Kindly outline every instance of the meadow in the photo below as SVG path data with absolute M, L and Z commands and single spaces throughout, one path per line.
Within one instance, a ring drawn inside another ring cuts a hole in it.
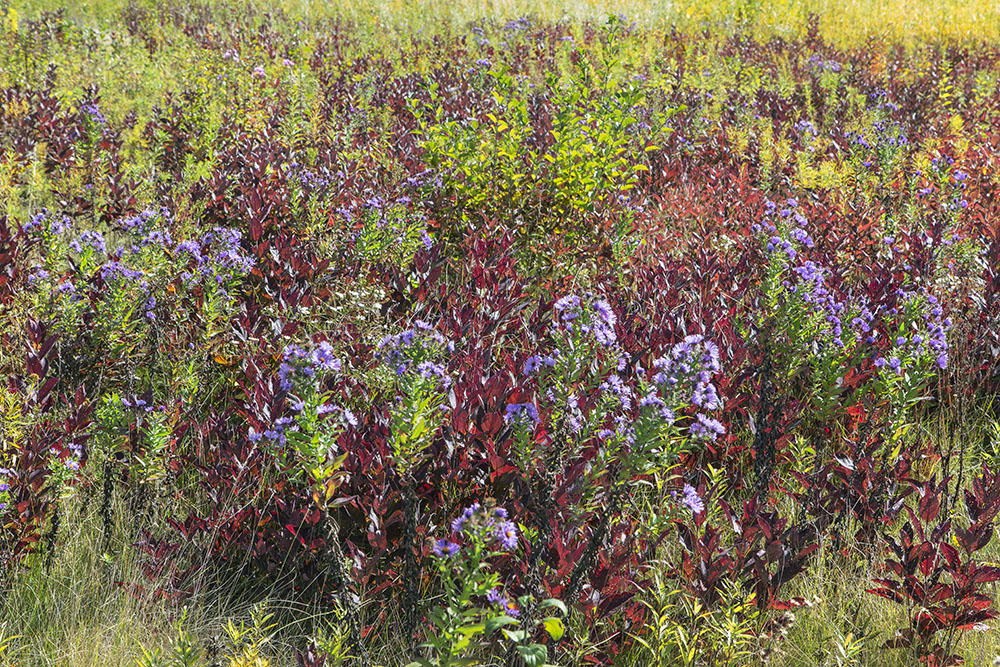
M 1000 403 L 1000 7 L 977 0 L 748 0 L 600 3 L 593 0 L 392 1 L 0 0 L 0 667 L 280 667 L 1000 665 L 997 594 L 1000 577 Z

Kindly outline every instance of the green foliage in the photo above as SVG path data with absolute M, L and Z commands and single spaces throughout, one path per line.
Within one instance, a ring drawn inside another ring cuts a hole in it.
M 438 582 L 442 590 L 441 599 L 428 613 L 429 626 L 424 643 L 419 646 L 425 653 L 411 662 L 407 667 L 462 667 L 482 664 L 482 654 L 491 647 L 491 642 L 509 643 L 528 667 L 546 667 L 549 653 L 545 645 L 532 642 L 533 628 L 526 627 L 518 620 L 522 609 L 533 603 L 529 596 L 522 597 L 518 607 L 501 594 L 501 580 L 490 562 L 504 553 L 497 545 L 494 509 L 476 509 L 467 513 L 460 533 L 465 537 L 461 546 L 442 539 L 435 545 L 434 554 Z M 559 641 L 566 631 L 561 616 L 549 615 L 536 621 L 553 641 Z M 548 599 L 538 605 L 539 610 L 548 609 L 566 616 L 568 610 L 560 600 Z
M 646 101 L 646 90 L 641 80 L 625 77 L 620 64 L 619 20 L 612 16 L 603 30 L 605 43 L 599 62 L 592 66 L 582 54 L 574 53 L 575 68 L 563 76 L 558 72 L 549 72 L 545 87 L 553 97 L 543 102 L 551 111 L 551 128 L 542 143 L 532 137 L 529 103 L 532 90 L 501 65 L 486 73 L 494 109 L 481 118 L 450 118 L 446 113 L 436 83 L 430 86 L 432 105 L 423 109 L 415 102 L 410 106 L 420 120 L 421 142 L 428 166 L 444 175 L 444 187 L 453 193 L 460 218 L 444 240 L 455 242 L 468 227 L 495 218 L 518 230 L 522 243 L 530 249 L 558 234 L 571 244 L 587 244 L 604 231 L 587 222 L 594 213 L 627 208 L 627 194 L 647 167 L 642 160 L 644 153 L 658 148 L 642 139 L 644 132 L 661 135 L 670 131 L 665 122 L 674 111 L 660 112 L 643 133 L 636 112 Z M 627 252 L 628 245 L 619 240 L 619 253 Z
M 175 624 L 175 635 L 171 640 L 169 650 L 157 649 L 149 650 L 143 649 L 143 657 L 138 660 L 138 667 L 204 667 L 204 653 L 197 642 L 186 628 L 189 612 L 185 607 Z
M 670 588 L 659 575 L 654 575 L 652 590 L 653 598 L 642 601 L 648 612 L 643 633 L 632 636 L 641 648 L 641 664 L 663 667 L 670 665 L 698 666 L 734 664 L 741 664 L 759 652 L 759 641 L 757 635 L 759 613 L 750 595 L 741 590 L 737 582 L 725 582 L 721 601 L 715 609 L 707 609 L 697 599 L 686 596 L 681 590 Z

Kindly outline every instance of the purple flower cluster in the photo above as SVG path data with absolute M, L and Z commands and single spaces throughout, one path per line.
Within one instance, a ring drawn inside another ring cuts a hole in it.
M 616 341 L 616 334 L 614 329 L 617 323 L 617 318 L 612 308 L 608 302 L 590 295 L 583 298 L 577 295 L 565 295 L 556 301 L 553 306 L 556 313 L 557 326 L 560 325 L 571 331 L 576 327 L 584 333 L 591 333 L 600 344 L 606 347 L 612 347 Z
M 871 136 L 861 132 L 847 131 L 844 135 L 851 143 L 867 150 L 873 150 L 902 148 L 909 145 L 909 141 L 901 125 L 883 120 L 878 120 L 873 123 Z
M 121 403 L 123 407 L 137 411 L 140 411 L 148 413 L 158 410 L 164 410 L 162 406 L 158 408 L 155 406 L 149 404 L 146 400 L 137 397 L 132 399 L 121 397 Z
M 517 404 L 509 404 L 506 409 L 505 416 L 505 420 L 510 423 L 515 423 L 537 425 L 540 420 L 539 414 L 536 406 L 532 402 Z
M 672 347 L 670 353 L 653 361 L 653 382 L 665 392 L 680 393 L 698 410 L 710 411 L 722 408 L 722 401 L 713 382 L 714 376 L 721 372 L 721 362 L 718 347 L 703 336 L 695 334 L 688 336 Z M 699 412 L 690 426 L 692 436 L 712 441 L 726 432 L 721 423 Z M 673 412 L 664 404 L 660 407 L 662 415 L 670 421 L 674 418 Z M 643 404 L 663 404 L 662 400 L 654 401 L 654 397 L 648 396 L 643 399 Z
M 287 445 L 287 434 L 290 432 L 295 432 L 300 429 L 292 417 L 285 416 L 276 419 L 272 427 L 262 433 L 258 433 L 251 429 L 248 435 L 251 442 L 256 443 L 263 437 L 280 446 Z
M 874 364 L 879 369 L 888 368 L 898 375 L 902 375 L 906 367 L 904 359 L 909 357 L 933 359 L 934 366 L 941 370 L 946 369 L 949 362 L 947 332 L 952 324 L 950 318 L 944 317 L 944 312 L 939 300 L 934 296 L 929 294 L 924 297 L 925 305 L 919 309 L 917 315 L 919 319 L 910 324 L 917 327 L 917 333 L 898 336 L 895 340 L 895 349 L 889 357 L 881 356 L 876 358 Z M 898 295 L 902 298 L 913 300 L 915 295 L 900 291 Z
M 528 376 L 533 374 L 542 368 L 554 368 L 558 355 L 558 350 L 554 350 L 552 355 L 532 355 L 526 360 L 523 369 L 523 375 Z
M 12 469 L 0 467 L 0 510 L 4 509 L 8 506 L 8 502 L 6 500 L 11 489 L 10 480 L 13 474 Z
M 424 361 L 416 364 L 416 373 L 422 378 L 435 380 L 443 386 L 448 388 L 451 384 L 451 379 L 447 374 L 446 368 L 441 364 L 430 361 Z
M 423 378 L 436 379 L 446 386 L 450 385 L 450 380 L 443 365 L 426 358 L 436 355 L 441 347 L 452 351 L 455 346 L 425 321 L 416 318 L 412 327 L 397 334 L 384 337 L 376 346 L 378 355 L 394 369 L 397 375 L 401 376 L 413 370 Z
M 843 348 L 843 317 L 847 308 L 845 303 L 837 299 L 827 287 L 825 280 L 826 272 L 821 266 L 810 260 L 793 269 L 799 280 L 797 284 L 785 283 L 791 293 L 797 293 L 810 310 L 825 323 L 821 333 L 824 339 L 829 339 L 838 348 Z M 866 322 L 862 317 L 861 326 L 870 329 L 870 319 Z
M 57 235 L 62 233 L 69 229 L 72 225 L 71 219 L 65 215 L 55 216 L 46 208 L 42 208 L 28 219 L 28 221 L 23 226 L 24 232 L 30 232 L 36 230 L 47 230 L 49 234 Z
M 99 271 L 102 279 L 108 283 L 119 281 L 131 281 L 140 280 L 145 274 L 141 271 L 132 269 L 117 260 L 112 260 L 102 265 Z
M 99 108 L 96 102 L 92 101 L 81 106 L 80 110 L 86 115 L 91 122 L 99 125 L 103 125 L 107 123 L 107 120 Z
M 456 536 L 464 534 L 469 537 L 483 539 L 493 542 L 504 551 L 510 551 L 517 547 L 518 541 L 518 530 L 516 524 L 508 519 L 508 512 L 502 508 L 484 508 L 478 503 L 474 503 L 463 511 L 461 515 L 453 520 L 451 524 L 452 533 Z M 437 544 L 453 544 L 453 542 L 439 540 Z M 448 555 L 454 555 L 459 549 L 455 549 Z
M 169 222 L 172 218 L 170 211 L 166 206 L 159 209 L 145 209 L 138 214 L 122 217 L 115 222 L 124 231 L 134 231 L 140 233 L 147 233 L 155 223 L 164 223 Z
M 674 386 L 693 376 L 700 384 L 710 382 L 712 377 L 721 371 L 721 361 L 718 347 L 702 335 L 693 334 L 687 336 L 680 342 L 674 345 L 668 355 L 654 360 L 652 365 L 656 371 L 652 379 L 656 384 Z
M 37 282 L 45 280 L 50 277 L 50 273 L 46 270 L 40 267 L 34 267 L 33 271 L 28 277 L 28 285 L 34 286 Z
M 631 388 L 627 386 L 617 374 L 611 374 L 600 386 L 600 390 L 607 395 L 615 398 L 620 404 L 622 410 L 630 410 L 632 406 L 632 401 L 634 394 Z
M 297 345 L 288 345 L 283 352 L 283 360 L 279 367 L 278 373 L 281 389 L 287 392 L 292 390 L 297 379 L 317 380 L 324 372 L 339 372 L 342 367 L 340 360 L 335 357 L 330 343 L 323 341 L 309 352 Z
M 73 303 L 81 301 L 83 297 L 78 293 L 75 285 L 68 280 L 58 284 L 56 290 L 58 294 L 67 295 Z
M 809 65 L 816 70 L 820 71 L 841 72 L 842 66 L 839 62 L 832 60 L 823 60 L 819 54 L 813 54 L 808 60 Z
M 766 244 L 766 252 L 771 253 L 780 252 L 786 255 L 789 260 L 794 260 L 798 254 L 797 245 L 812 248 L 816 244 L 805 228 L 808 223 L 807 219 L 798 209 L 798 201 L 789 197 L 781 207 L 773 201 L 769 200 L 765 202 L 765 213 L 770 216 L 776 216 L 781 225 L 781 229 L 773 222 L 766 219 L 760 223 L 753 225 L 753 230 L 758 233 L 766 232 L 770 235 Z M 795 226 L 789 227 L 789 222 L 794 222 Z
M 520 612 L 517 607 L 505 597 L 498 588 L 494 588 L 487 593 L 487 601 L 494 605 L 499 611 L 513 618 L 520 618 Z
M 83 253 L 85 249 L 100 253 L 106 253 L 106 245 L 104 237 L 100 232 L 87 230 L 81 233 L 78 238 L 70 243 L 71 248 L 74 252 Z
M 768 242 L 766 248 L 769 253 L 772 253 L 779 250 L 787 255 L 789 259 L 795 259 L 797 252 L 791 242 L 778 236 L 772 236 Z
M 705 507 L 703 499 L 698 494 L 696 489 L 689 484 L 685 483 L 683 489 L 683 497 L 680 502 L 694 514 L 698 514 L 705 511 Z
M 217 284 L 222 285 L 227 277 L 244 275 L 252 269 L 255 263 L 253 259 L 242 251 L 242 233 L 238 230 L 216 227 L 204 234 L 199 241 L 189 240 L 178 243 L 173 250 L 179 255 L 188 255 L 196 268 L 197 274 L 187 271 L 181 274 L 184 282 L 191 282 L 199 275 L 206 277 L 214 277 Z
M 723 424 L 717 420 L 707 416 L 702 413 L 698 413 L 689 428 L 691 435 L 702 440 L 715 441 L 721 435 L 725 435 L 725 428 Z

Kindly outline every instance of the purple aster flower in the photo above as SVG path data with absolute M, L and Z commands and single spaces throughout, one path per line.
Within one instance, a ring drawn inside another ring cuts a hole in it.
M 690 427 L 690 431 L 693 436 L 704 440 L 715 441 L 719 435 L 725 434 L 725 428 L 720 422 L 701 413 L 698 413 Z
M 451 526 L 453 533 L 461 533 L 465 525 L 480 508 L 480 505 L 477 501 L 463 511 L 462 515 L 453 520 Z
M 537 425 L 540 419 L 537 407 L 532 403 L 528 402 L 519 404 L 509 404 L 506 408 L 505 417 L 505 421 L 511 422 L 522 423 L 530 422 Z
M 705 506 L 703 500 L 698 494 L 695 488 L 689 484 L 685 483 L 683 490 L 683 498 L 681 502 L 694 514 L 699 514 L 705 510 Z
M 460 549 L 459 545 L 446 539 L 438 539 L 433 546 L 433 553 L 437 556 L 443 558 L 448 558 L 452 557 L 458 553 Z
M 523 375 L 526 376 L 533 374 L 542 367 L 551 368 L 555 366 L 556 360 L 555 356 L 545 355 L 533 355 L 526 360 L 523 370 Z
M 82 232 L 78 238 L 70 243 L 70 246 L 75 252 L 80 253 L 86 248 L 97 252 L 106 253 L 106 246 L 104 238 L 100 232 L 87 230 L 89 231 Z
M 495 528 L 495 536 L 500 546 L 507 551 L 513 550 L 517 546 L 518 540 L 518 533 L 516 525 L 510 521 L 501 521 Z

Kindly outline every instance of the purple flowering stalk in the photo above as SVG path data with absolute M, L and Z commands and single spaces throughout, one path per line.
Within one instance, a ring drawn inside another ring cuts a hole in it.
M 251 428 L 246 436 L 253 443 L 263 443 L 290 454 L 297 470 L 308 481 L 322 488 L 336 473 L 344 460 L 344 455 L 338 456 L 338 439 L 345 430 L 357 426 L 358 421 L 352 410 L 331 403 L 331 395 L 322 389 L 325 380 L 341 371 L 342 363 L 335 355 L 330 343 L 322 341 L 310 348 L 292 344 L 285 347 L 277 374 L 280 388 L 288 394 L 288 403 L 291 413 L 277 418 L 260 433 Z
M 451 522 L 450 536 L 429 540 L 430 553 L 435 563 L 443 594 L 441 600 L 429 615 L 434 621 L 428 628 L 424 646 L 436 654 L 437 660 L 430 664 L 453 664 L 464 659 L 474 642 L 468 641 L 481 634 L 487 639 L 503 626 L 517 624 L 522 615 L 520 607 L 503 592 L 500 579 L 491 562 L 493 558 L 517 547 L 518 530 L 505 509 L 488 504 L 473 503 Z M 552 606 L 553 601 L 548 601 L 542 606 Z
M 948 332 L 952 325 L 951 319 L 946 316 L 942 305 L 935 296 L 924 291 L 912 292 L 901 290 L 897 294 L 901 305 L 888 314 L 897 316 L 894 335 L 890 336 L 891 346 L 877 355 L 872 361 L 876 371 L 876 380 L 873 389 L 877 394 L 888 398 L 893 410 L 893 421 L 897 426 L 904 420 L 912 403 L 923 399 L 934 376 L 948 369 L 949 359 Z
M 445 356 L 454 350 L 454 345 L 443 336 L 429 323 L 416 318 L 409 328 L 397 334 L 384 337 L 377 345 L 377 355 L 390 374 L 391 381 L 395 386 L 397 397 L 392 413 L 391 441 L 394 461 L 401 474 L 406 477 L 422 458 L 442 423 L 448 391 L 452 381 L 445 364 Z

